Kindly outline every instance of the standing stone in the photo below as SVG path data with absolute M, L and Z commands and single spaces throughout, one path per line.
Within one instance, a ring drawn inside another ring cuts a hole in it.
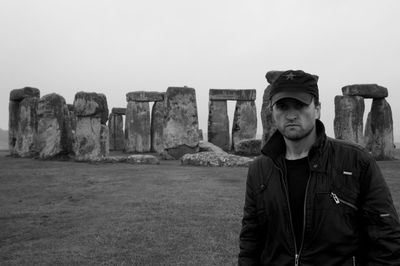
M 262 107 L 261 114 L 261 118 L 263 129 L 263 133 L 261 143 L 261 147 L 262 147 L 266 144 L 268 140 L 272 135 L 275 131 L 276 129 L 275 122 L 274 124 L 271 108 L 271 103 L 269 97 L 271 87 L 269 84 L 266 89 L 264 91 Z
M 75 134 L 76 126 L 77 117 L 76 117 L 73 104 L 67 104 L 69 113 L 69 121 L 70 127 L 72 131 L 73 136 Z
M 68 154 L 72 149 L 72 133 L 69 121 L 69 112 L 64 97 L 54 93 L 43 96 L 39 101 L 37 110 L 38 122 L 38 129 L 35 148 L 39 154 L 39 158 L 46 159 L 51 158 L 61 154 Z
M 101 117 L 101 124 L 106 124 L 108 117 L 108 108 L 106 96 L 104 94 L 96 93 L 79 92 L 75 95 L 74 104 L 74 112 L 77 117 Z
M 101 124 L 100 129 L 100 157 L 107 157 L 109 154 L 109 130 L 107 125 Z
M 108 125 L 109 129 L 109 149 L 112 150 L 122 151 L 123 150 L 125 145 L 124 140 L 125 137 L 123 127 L 123 119 L 122 115 L 113 113 L 111 113 L 109 117 Z
M 363 118 L 365 106 L 363 97 L 355 96 L 335 96 L 335 107 L 334 130 L 335 138 L 350 141 L 364 146 L 363 135 Z
M 9 133 L 8 139 L 9 151 L 11 155 L 17 155 L 17 142 L 18 138 L 19 118 L 20 114 L 19 113 L 19 109 L 20 103 L 16 101 L 10 101 L 9 104 L 9 123 L 8 125 L 9 129 L 8 133 Z
M 227 111 L 227 100 L 210 100 L 209 103 L 208 129 L 208 142 L 212 143 L 226 151 L 230 150 L 230 140 L 229 123 L 229 119 Z
M 163 140 L 163 134 L 164 118 L 166 110 L 165 109 L 165 101 L 156 101 L 153 105 L 151 117 L 151 150 L 158 153 L 162 153 L 164 151 Z
M 360 96 L 366 98 L 384 98 L 388 96 L 388 92 L 387 88 L 380 86 L 376 84 L 357 84 L 353 85 L 349 85 L 342 88 L 342 91 L 343 95 L 352 96 Z
M 394 159 L 394 147 L 393 128 L 393 124 L 391 107 L 385 99 L 373 99 L 369 116 L 370 118 L 367 124 L 368 132 L 366 147 L 372 153 L 373 157 L 377 160 L 389 160 Z
M 108 139 L 106 140 L 107 144 L 105 144 L 105 138 L 108 138 L 108 128 L 104 126 L 108 118 L 108 110 L 106 97 L 102 94 L 80 92 L 75 95 L 74 106 L 74 112 L 77 118 L 75 132 L 74 147 L 75 159 L 79 161 L 87 161 L 96 160 L 107 155 L 108 151 L 104 149 L 108 149 Z
M 26 157 L 34 156 L 34 140 L 37 129 L 37 123 L 36 110 L 38 98 L 40 97 L 40 92 L 37 88 L 26 87 L 21 89 L 15 89 L 10 92 L 9 113 L 9 150 L 11 155 Z
M 35 156 L 35 140 L 37 132 L 37 117 L 36 112 L 38 101 L 38 97 L 30 97 L 22 100 L 19 104 L 18 130 L 17 134 L 15 150 L 17 155 L 21 157 L 30 157 Z
M 237 101 L 236 104 L 233 123 L 232 128 L 232 150 L 235 150 L 235 146 L 240 140 L 247 139 L 252 139 L 256 137 L 257 127 L 257 118 L 255 102 L 253 101 Z
M 127 105 L 126 116 L 126 124 L 125 128 L 126 132 L 125 151 L 129 153 L 142 152 L 149 152 L 151 147 L 150 134 L 150 117 L 149 102 L 139 102 L 129 101 Z
M 198 116 L 195 90 L 193 88 L 185 87 L 169 87 L 166 92 L 166 115 L 164 123 L 163 136 L 164 149 L 168 152 L 167 153 L 177 159 L 186 153 L 193 153 L 198 151 L 199 139 Z
M 101 117 L 77 117 L 77 122 L 76 127 L 74 147 L 75 159 L 78 161 L 90 161 L 98 159 L 101 155 L 101 147 L 100 143 L 101 137 Z

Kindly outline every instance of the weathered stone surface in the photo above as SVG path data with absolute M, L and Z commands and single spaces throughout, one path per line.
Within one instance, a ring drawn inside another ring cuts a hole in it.
M 163 142 L 164 148 L 169 153 L 176 158 L 180 154 L 186 150 L 190 152 L 193 151 L 197 151 L 199 140 L 198 131 L 199 133 L 198 122 L 198 118 L 196 98 L 195 90 L 193 88 L 185 87 L 169 87 L 166 92 L 165 100 L 166 106 L 166 114 L 164 122 L 163 135 Z M 179 152 L 174 152 L 179 149 Z
M 247 156 L 252 156 L 259 155 L 261 154 L 261 150 L 262 140 L 260 139 L 242 139 L 244 140 L 240 140 L 235 147 L 235 154 Z
M 149 152 L 151 148 L 151 141 L 150 136 L 151 132 L 150 127 L 150 117 L 149 102 L 137 102 L 129 101 L 127 105 L 126 118 L 125 123 L 126 121 L 125 131 L 126 129 L 125 151 L 129 153 L 142 152 Z
M 208 141 L 218 146 L 227 151 L 230 150 L 230 138 L 229 123 L 229 119 L 227 111 L 227 100 L 221 101 L 216 101 L 212 100 L 214 101 L 209 101 L 209 105 L 208 128 Z
M 251 158 L 243 157 L 235 155 L 231 155 L 226 153 L 222 154 L 218 154 L 213 152 L 200 152 L 193 154 L 185 154 L 181 159 L 181 164 L 184 165 L 205 166 L 214 167 L 248 167 L 250 162 L 254 160 Z
M 43 96 L 39 101 L 37 110 L 38 124 L 38 128 L 35 148 L 39 154 L 39 158 L 46 159 L 54 157 L 63 154 L 67 154 L 72 151 L 73 139 L 71 125 L 69 119 L 69 114 L 68 107 L 63 97 L 54 93 Z
M 158 101 L 153 104 L 151 118 L 151 150 L 155 152 L 160 153 L 164 151 L 163 138 L 164 117 L 165 115 L 166 110 L 165 105 L 165 101 Z
M 204 139 L 203 136 L 203 130 L 201 129 L 199 129 L 199 134 L 198 132 L 199 137 L 199 141 L 203 140 Z
M 385 99 L 374 99 L 372 103 L 371 110 L 368 116 L 369 118 L 367 122 L 366 131 L 366 148 L 372 153 L 373 157 L 377 160 L 389 160 L 394 159 L 394 148 L 393 127 L 392 112 L 390 106 Z
M 78 117 L 76 126 L 74 146 L 75 160 L 80 161 L 93 161 L 101 157 L 102 150 L 101 145 L 101 131 L 102 126 L 100 117 Z
M 100 129 L 100 157 L 107 157 L 109 154 L 109 133 L 108 126 L 101 124 Z
M 136 155 L 122 156 L 114 156 L 100 157 L 93 160 L 93 162 L 106 163 L 121 163 L 140 164 L 151 164 L 156 165 L 160 164 L 160 162 L 158 158 L 152 155 L 146 155 L 134 154 Z
M 126 108 L 112 108 L 112 109 L 111 113 L 117 115 L 126 115 Z
M 146 91 L 137 91 L 133 92 L 130 92 L 126 94 L 126 98 L 127 102 L 131 101 L 142 102 L 151 102 L 164 101 L 164 93 L 160 92 Z
M 21 101 L 26 98 L 33 97 L 39 98 L 40 97 L 40 93 L 39 89 L 30 87 L 26 87 L 19 89 L 15 89 L 10 92 L 10 100 L 13 101 Z
M 75 95 L 74 104 L 74 112 L 77 117 L 100 117 L 102 125 L 107 123 L 108 117 L 108 108 L 106 96 L 103 94 L 97 93 L 79 92 Z
M 256 106 L 254 101 L 237 101 L 234 115 L 234 119 L 232 127 L 232 150 L 234 150 L 236 145 L 240 140 L 245 139 L 251 139 L 256 137 L 257 125 L 257 121 Z
M 125 136 L 123 128 L 123 119 L 122 115 L 118 114 L 111 113 L 109 117 L 108 123 L 109 131 L 109 150 L 117 150 L 121 151 L 124 150 L 125 144 Z
M 18 120 L 18 129 L 15 137 L 15 146 L 10 148 L 11 153 L 18 156 L 23 157 L 31 157 L 36 155 L 35 148 L 35 140 L 37 132 L 37 124 L 38 124 L 36 112 L 38 101 L 39 99 L 36 97 L 28 97 L 19 102 L 18 113 L 17 122 Z
M 365 107 L 364 102 L 364 98 L 357 96 L 335 96 L 335 107 L 334 130 L 335 138 L 354 142 L 362 146 L 364 145 L 363 134 L 363 116 Z
M 226 154 L 226 152 L 224 150 L 217 146 L 212 143 L 205 141 L 199 141 L 199 152 L 213 152 L 219 154 Z
M 387 88 L 380 86 L 376 84 L 357 84 L 353 85 L 349 85 L 342 88 L 342 91 L 343 95 L 352 96 L 360 96 L 366 98 L 384 98 L 388 96 L 388 92 Z
M 271 88 L 269 84 L 266 89 L 264 91 L 262 107 L 261 114 L 261 119 L 263 128 L 262 143 L 261 145 L 264 146 L 268 140 L 272 135 L 275 131 L 276 129 L 275 122 L 274 124 L 271 108 L 271 103 L 269 99 L 269 95 Z
M 254 101 L 256 98 L 256 90 L 252 89 L 246 90 L 224 89 L 210 89 L 209 92 L 209 99 L 210 101 L 217 100 L 221 101 L 222 100 L 229 100 Z
M 10 101 L 9 104 L 9 121 L 8 125 L 9 129 L 8 132 L 9 136 L 8 141 L 9 151 L 11 155 L 17 155 L 17 144 L 19 125 L 19 116 L 20 118 L 19 109 L 19 102 L 15 101 Z

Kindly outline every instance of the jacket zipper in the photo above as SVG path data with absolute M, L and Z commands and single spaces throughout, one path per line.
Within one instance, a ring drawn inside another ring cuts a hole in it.
M 288 193 L 286 186 L 285 178 L 284 177 L 281 169 L 279 168 L 278 168 L 281 174 L 281 175 L 284 185 L 286 197 L 287 202 L 289 210 L 289 216 L 292 233 L 294 242 L 295 250 L 295 266 L 299 266 L 299 259 L 303 245 L 305 232 L 306 222 L 306 214 L 307 196 L 309 184 L 311 176 L 311 172 L 310 171 L 309 177 L 307 181 L 306 187 L 305 194 L 303 209 L 303 223 L 302 238 L 300 243 L 300 248 L 298 251 L 296 241 L 293 224 L 291 213 L 290 204 Z
M 294 243 L 295 251 L 295 266 L 298 266 L 299 260 L 299 256 L 297 248 L 296 240 L 295 236 L 294 229 L 291 212 L 290 205 L 290 203 L 285 179 L 281 169 L 278 166 L 277 168 L 279 169 L 284 186 L 285 193 L 287 204 L 289 211 L 289 217 L 291 230 Z
M 338 204 L 342 203 L 348 206 L 349 207 L 353 208 L 354 210 L 358 210 L 358 207 L 351 203 L 338 197 L 334 192 L 331 192 L 331 196 L 337 205 Z

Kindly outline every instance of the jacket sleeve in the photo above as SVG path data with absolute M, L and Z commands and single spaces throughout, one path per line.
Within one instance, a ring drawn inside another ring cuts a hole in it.
M 363 175 L 364 181 L 364 188 L 365 193 L 362 208 L 363 223 L 367 234 L 367 241 L 368 245 L 367 250 L 367 265 L 400 265 L 400 229 L 399 218 L 393 203 L 391 195 L 388 187 L 375 160 L 370 159 L 364 167 Z
M 252 175 L 251 167 L 250 165 L 247 177 L 246 186 L 244 209 L 243 213 L 242 226 L 239 239 L 239 247 L 240 249 L 238 261 L 238 265 L 241 266 L 259 265 L 260 261 L 261 252 L 260 233 L 260 226 L 258 222 L 257 216 L 257 212 L 255 196 L 255 192 Z

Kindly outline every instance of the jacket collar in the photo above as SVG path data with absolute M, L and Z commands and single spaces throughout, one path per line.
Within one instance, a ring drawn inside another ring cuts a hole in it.
M 275 161 L 278 157 L 283 156 L 284 158 L 286 150 L 286 146 L 283 135 L 277 130 L 276 130 L 264 146 L 261 151 L 261 153 L 268 157 L 269 157 Z M 316 121 L 316 129 L 317 137 L 316 141 L 312 146 L 309 152 L 309 158 L 311 158 L 322 153 L 323 148 L 326 144 L 326 138 L 325 128 L 322 122 L 318 118 Z

